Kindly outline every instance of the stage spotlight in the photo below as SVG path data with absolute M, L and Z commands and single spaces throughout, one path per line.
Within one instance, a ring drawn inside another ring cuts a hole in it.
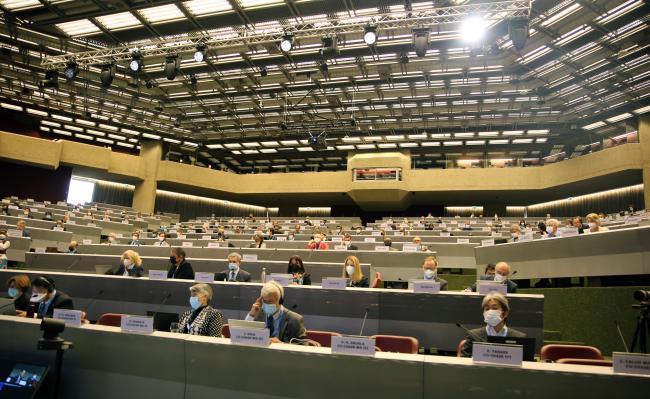
M 193 74 L 191 75 L 190 76 L 190 83 L 195 89 L 197 84 L 197 79 L 195 75 Z
M 67 79 L 70 80 L 74 79 L 77 76 L 78 72 L 78 64 L 73 60 L 72 60 L 68 62 L 66 67 L 64 71 L 64 74 Z
M 267 72 L 266 66 L 265 68 L 264 66 L 260 68 L 260 74 L 263 78 L 264 77 L 268 75 L 268 70 Z
M 293 35 L 289 34 L 285 34 L 282 39 L 280 43 L 280 47 L 282 51 L 286 53 L 290 52 L 293 48 L 294 39 Z
M 512 18 L 509 22 L 509 36 L 515 48 L 519 50 L 523 49 L 529 36 L 529 17 L 518 17 L 516 18 Z
M 58 71 L 54 69 L 51 69 L 46 71 L 45 75 L 45 79 L 39 81 L 38 86 L 41 88 L 57 88 L 58 86 Z
M 372 26 L 368 26 L 364 28 L 364 32 L 363 37 L 365 43 L 370 46 L 375 45 L 377 41 L 377 36 L 376 27 Z
M 110 87 L 114 78 L 115 74 L 115 65 L 113 64 L 106 64 L 101 67 L 100 77 L 101 85 L 106 88 Z
M 134 72 L 138 72 L 142 70 L 143 66 L 143 58 L 142 54 L 138 51 L 133 51 L 131 55 L 132 55 L 132 59 L 129 65 L 130 69 Z
M 336 37 L 330 35 L 321 37 L 322 46 L 319 51 L 321 56 L 330 55 L 339 53 L 338 48 L 338 41 Z
M 487 24 L 483 18 L 479 16 L 473 16 L 469 17 L 462 22 L 460 31 L 461 35 L 461 39 L 466 42 L 472 43 L 479 42 L 484 36 L 486 32 Z
M 319 69 L 324 73 L 328 72 L 328 66 L 326 62 L 325 61 L 321 61 L 319 64 Z
M 416 55 L 421 58 L 425 56 L 428 49 L 429 43 L 429 28 L 413 28 L 413 42 Z
M 200 43 L 196 45 L 196 50 L 193 57 L 196 62 L 203 62 L 205 59 L 205 54 L 207 46 L 203 43 Z
M 166 76 L 168 80 L 174 80 L 176 76 L 180 70 L 180 57 L 177 55 L 167 55 L 165 62 L 165 70 Z
M 146 79 L 145 85 L 147 89 L 152 89 L 154 87 L 155 83 L 153 80 L 148 79 L 147 81 Z

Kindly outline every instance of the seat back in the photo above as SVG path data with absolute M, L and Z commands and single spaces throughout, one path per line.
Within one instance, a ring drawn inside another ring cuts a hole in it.
M 372 288 L 382 288 L 382 280 L 380 272 L 376 272 L 375 277 L 375 279 L 371 287 Z
M 100 316 L 96 323 L 96 324 L 101 325 L 119 327 L 121 326 L 121 321 L 123 314 L 111 313 L 105 313 Z
M 465 345 L 467 341 L 467 339 L 464 339 L 460 341 L 457 347 L 457 357 L 462 357 L 462 352 L 463 348 Z
M 419 343 L 417 339 L 413 337 L 386 335 L 375 335 L 370 337 L 375 339 L 375 345 L 380 348 L 384 352 L 388 352 L 409 353 L 414 354 L 418 353 Z
M 313 341 L 317 342 L 323 347 L 331 347 L 331 340 L 333 336 L 341 336 L 341 334 L 334 332 L 318 331 L 312 330 L 308 330 L 306 333 L 308 338 Z
M 576 345 L 549 344 L 543 346 L 540 351 L 540 357 L 542 361 L 556 361 L 563 358 L 582 359 L 604 360 L 603 356 L 600 350 L 592 346 Z
M 222 336 L 225 338 L 230 338 L 230 333 L 229 326 L 228 324 L 224 324 L 222 327 Z
M 610 367 L 614 366 L 612 361 L 593 359 L 583 359 L 567 358 L 557 359 L 557 363 L 567 364 L 588 365 L 601 366 Z

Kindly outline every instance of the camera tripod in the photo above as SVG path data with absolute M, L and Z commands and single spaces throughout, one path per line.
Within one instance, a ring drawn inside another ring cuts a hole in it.
M 633 308 L 640 308 L 641 310 L 637 318 L 637 325 L 631 343 L 630 352 L 634 352 L 638 340 L 640 352 L 647 353 L 647 335 L 650 335 L 650 304 L 642 304 L 640 305 L 633 305 Z

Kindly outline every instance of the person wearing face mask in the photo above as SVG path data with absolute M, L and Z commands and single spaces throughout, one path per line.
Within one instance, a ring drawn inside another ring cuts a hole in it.
M 144 269 L 142 266 L 142 261 L 138 253 L 132 250 L 127 250 L 122 254 L 121 259 L 120 265 L 115 273 L 111 273 L 118 276 L 140 277 L 144 277 Z
M 542 237 L 545 238 L 552 238 L 561 237 L 561 234 L 559 230 L 560 222 L 556 219 L 548 219 L 545 224 L 546 224 L 546 228 L 545 232 L 546 234 Z
M 501 294 L 496 292 L 491 292 L 484 297 L 482 302 L 483 318 L 486 325 L 487 326 L 470 330 L 470 334 L 465 337 L 465 342 L 460 353 L 462 357 L 472 357 L 473 342 L 480 341 L 487 342 L 488 336 L 513 337 L 526 337 L 525 333 L 506 326 L 506 321 L 509 315 L 510 308 L 507 298 Z
M 7 251 L 11 244 L 9 240 L 7 240 L 7 235 L 5 230 L 0 230 L 0 269 L 6 269 L 8 264 L 8 259 L 6 255 L 6 251 Z
M 222 271 L 215 274 L 215 281 L 240 282 L 251 282 L 251 274 L 248 272 L 240 268 L 241 264 L 242 256 L 238 253 L 234 252 L 228 255 L 228 268 Z
M 223 316 L 220 311 L 211 307 L 210 302 L 213 296 L 213 291 L 209 284 L 202 283 L 194 285 L 189 288 L 190 294 L 189 302 L 192 309 L 183 313 L 179 319 L 179 332 L 184 334 L 217 337 L 221 336 L 223 324 Z
M 289 232 L 287 235 L 287 241 L 295 241 L 295 233 L 293 232 Z
M 347 250 L 354 251 L 358 250 L 358 248 L 357 246 L 352 244 L 351 241 L 351 235 L 348 233 L 346 233 L 343 238 L 343 240 L 342 244 L 346 246 L 347 246 Z
M 48 211 L 46 212 L 45 213 L 42 219 L 42 220 L 51 221 L 53 219 L 52 214 L 52 213 Z
M 601 226 L 601 219 L 599 215 L 595 213 L 589 213 L 586 218 L 588 223 L 590 233 L 609 231 L 609 229 Z
M 282 305 L 284 301 L 284 288 L 274 281 L 270 281 L 265 283 L 261 290 L 261 295 L 253 304 L 250 311 L 244 320 L 251 321 L 264 321 L 270 333 L 270 341 L 273 343 L 290 343 L 294 340 L 306 340 L 307 337 L 303 319 L 301 315 L 286 308 Z
M 286 273 L 293 275 L 293 282 L 290 284 L 297 285 L 311 285 L 310 274 L 306 273 L 303 262 L 300 256 L 294 255 L 289 260 L 288 268 Z
M 138 232 L 134 232 L 132 235 L 132 239 L 128 244 L 128 245 L 135 246 L 145 245 L 145 243 L 144 242 L 140 240 L 140 235 Z
M 67 253 L 70 254 L 77 254 L 78 252 L 78 242 L 75 240 L 71 240 L 73 241 L 70 241 Z
M 307 249 L 314 250 L 329 250 L 329 246 L 325 241 L 324 243 L 324 238 L 323 234 L 319 233 L 316 233 L 313 239 L 308 243 L 307 248 Z
M 159 233 L 158 234 L 158 239 L 153 244 L 153 246 L 164 247 L 169 247 L 170 245 L 167 241 L 167 236 L 165 232 L 161 232 Z
M 266 244 L 264 242 L 264 236 L 260 233 L 256 233 L 253 237 L 254 242 L 250 244 L 249 248 L 266 248 Z
M 194 280 L 194 272 L 192 267 L 190 263 L 186 261 L 186 254 L 183 248 L 176 247 L 171 249 L 170 261 L 171 265 L 168 271 L 167 278 L 172 279 L 183 279 Z
M 55 308 L 62 309 L 74 309 L 73 302 L 70 296 L 60 290 L 56 290 L 54 282 L 52 279 L 45 276 L 41 276 L 32 281 L 32 295 L 30 298 L 30 307 L 33 306 L 34 310 L 34 315 L 39 318 L 48 317 L 52 317 Z
M 22 237 L 31 237 L 31 234 L 29 230 L 27 229 L 26 228 L 26 224 L 24 220 L 19 220 L 16 226 L 17 230 L 21 231 Z
M 18 315 L 22 315 L 29 309 L 29 295 L 28 293 L 31 286 L 31 283 L 28 276 L 24 275 L 17 275 L 10 278 L 7 282 L 7 291 L 8 295 L 14 302 L 14 306 Z
M 433 256 L 428 256 L 424 261 L 422 267 L 423 270 L 424 280 L 433 281 L 440 283 L 440 291 L 446 291 L 448 288 L 448 282 L 445 280 L 438 277 L 437 272 L 438 263 L 437 259 Z
M 118 245 L 117 238 L 116 234 L 112 232 L 108 234 L 106 243 L 105 241 L 104 244 L 106 245 Z
M 355 256 L 348 256 L 345 261 L 344 264 L 341 277 L 348 279 L 348 286 L 353 287 L 368 288 L 369 286 L 368 278 L 363 275 L 361 268 L 359 259 Z
M 30 208 L 25 208 L 23 212 L 24 217 L 31 219 L 33 219 L 33 215 Z
M 507 241 L 512 242 L 517 242 L 521 232 L 520 226 L 517 224 L 511 224 L 510 229 L 511 238 Z
M 487 274 L 479 277 L 480 280 L 489 280 L 502 283 L 507 285 L 507 293 L 516 293 L 518 288 L 517 284 L 511 280 L 509 278 L 511 271 L 509 264 L 505 262 L 498 262 L 495 266 L 493 275 Z M 468 289 L 471 291 L 476 293 L 476 282 Z

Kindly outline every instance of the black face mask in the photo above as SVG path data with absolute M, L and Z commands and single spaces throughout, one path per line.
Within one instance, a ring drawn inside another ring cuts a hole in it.
M 75 249 L 75 247 L 71 246 L 69 246 L 69 251 L 74 251 Z
M 176 264 L 176 257 L 174 256 L 170 256 L 170 261 L 172 264 Z

